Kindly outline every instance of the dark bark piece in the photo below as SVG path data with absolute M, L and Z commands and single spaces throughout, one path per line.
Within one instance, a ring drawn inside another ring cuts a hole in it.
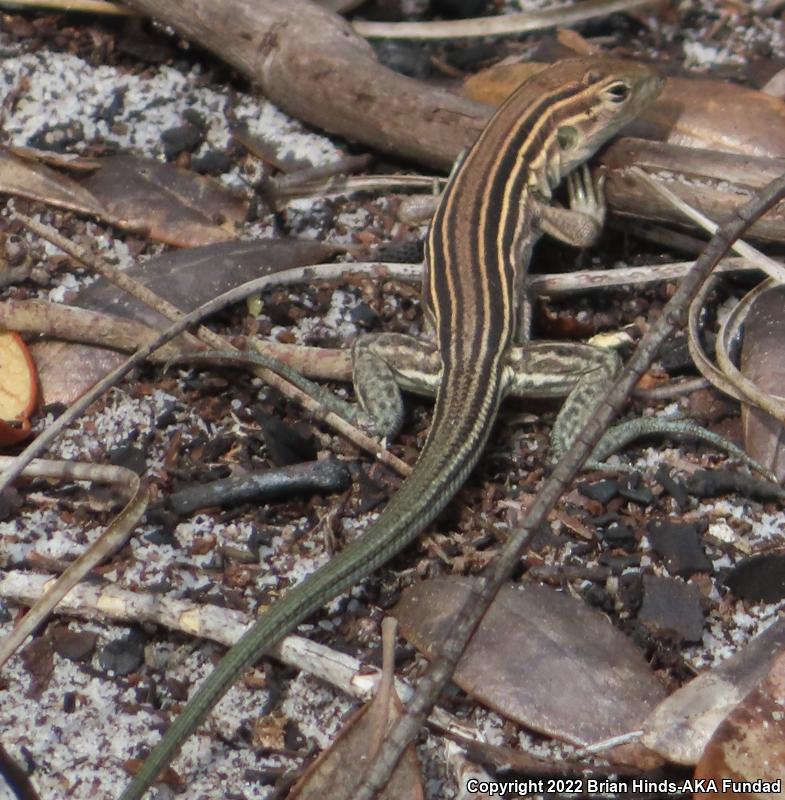
M 671 574 L 686 578 L 697 572 L 710 572 L 713 566 L 711 561 L 707 557 L 702 545 L 700 536 L 696 525 L 676 523 L 668 520 L 657 520 L 649 523 L 647 527 L 649 539 L 655 552 L 663 559 L 668 570 Z
M 689 506 L 690 498 L 687 490 L 682 481 L 673 477 L 669 469 L 663 465 L 660 465 L 655 476 L 656 481 L 663 487 L 673 499 L 678 507 L 679 511 L 685 511 Z
M 22 659 L 31 676 L 31 684 L 27 695 L 32 698 L 37 698 L 45 691 L 48 686 L 52 676 L 54 668 L 53 650 L 51 638 L 47 633 L 33 639 L 21 652 Z
M 684 484 L 690 495 L 701 498 L 711 497 L 734 492 L 759 500 L 778 500 L 785 497 L 785 491 L 782 487 L 758 477 L 743 473 L 716 469 L 718 470 L 699 470 L 685 480 Z
M 583 483 L 579 484 L 578 489 L 582 494 L 590 499 L 595 500 L 603 504 L 607 504 L 611 500 L 618 495 L 620 489 L 620 485 L 618 481 L 611 479 L 603 479 L 590 483 Z
M 633 529 L 626 525 L 618 524 L 613 524 L 601 532 L 602 540 L 612 547 L 620 547 L 624 549 L 629 549 L 635 546 L 637 541 Z
M 257 83 L 268 98 L 287 113 L 311 125 L 353 141 L 436 168 L 448 169 L 461 151 L 473 142 L 490 116 L 491 108 L 399 75 L 378 63 L 370 45 L 355 33 L 344 19 L 305 0 L 226 0 L 218 4 L 212 0 L 131 0 L 128 5 L 176 29 L 181 35 L 204 46 Z
M 461 688 L 496 711 L 537 731 L 582 745 L 638 728 L 665 692 L 638 649 L 599 612 L 566 594 L 535 584 L 507 585 L 500 592 L 479 626 L 455 673 L 454 680 Z M 403 634 L 429 657 L 440 647 L 444 636 L 469 589 L 469 580 L 461 578 L 436 578 L 407 589 L 395 610 Z
M 674 633 L 682 640 L 689 642 L 696 642 L 702 639 L 704 617 L 700 601 L 700 593 L 697 586 L 672 579 L 650 575 L 643 575 L 643 599 L 637 619 L 655 634 Z
M 728 572 L 723 582 L 737 598 L 752 603 L 775 603 L 785 597 L 785 555 L 770 553 L 751 556 L 744 559 Z
M 785 302 L 785 287 L 777 286 L 765 292 L 753 303 L 745 320 L 740 367 L 743 374 L 763 391 L 780 396 L 785 393 L 785 319 L 782 312 Z M 780 482 L 785 481 L 785 427 L 776 419 L 764 411 L 742 403 L 742 420 L 745 449 L 749 455 L 771 470 Z
M 259 503 L 303 493 L 332 493 L 346 489 L 351 481 L 349 471 L 343 463 L 334 459 L 325 460 L 217 480 L 210 483 L 185 488 L 170 496 L 168 505 L 177 514 L 187 514 L 197 509 L 216 505 L 225 506 L 251 501 Z

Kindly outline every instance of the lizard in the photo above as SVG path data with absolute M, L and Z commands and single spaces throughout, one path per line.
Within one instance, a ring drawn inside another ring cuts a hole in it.
M 581 58 L 562 61 L 529 78 L 502 105 L 452 173 L 427 234 L 422 304 L 432 342 L 390 333 L 359 337 L 352 351 L 354 380 L 360 403 L 377 423 L 377 431 L 391 437 L 402 423 L 400 388 L 436 395 L 431 427 L 414 469 L 366 532 L 260 615 L 204 681 L 156 745 L 119 800 L 138 800 L 240 673 L 329 600 L 373 572 L 413 541 L 449 502 L 479 460 L 504 396 L 511 395 L 568 396 L 553 427 L 552 446 L 557 453 L 567 448 L 619 366 L 616 353 L 589 346 L 528 343 L 523 318 L 523 286 L 533 246 L 544 233 L 576 246 L 586 246 L 597 240 L 604 214 L 601 183 L 577 172 L 595 152 L 657 96 L 664 82 L 652 69 L 636 63 L 607 58 Z M 571 208 L 551 205 L 552 193 L 565 176 L 570 180 Z

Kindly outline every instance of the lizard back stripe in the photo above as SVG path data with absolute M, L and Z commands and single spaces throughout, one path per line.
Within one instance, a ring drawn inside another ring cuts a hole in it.
M 576 122 L 586 114 L 587 95 L 597 88 L 574 83 L 561 86 L 558 91 L 523 102 L 521 95 L 531 91 L 525 86 L 507 101 L 467 155 L 457 175 L 451 181 L 433 221 L 427 243 L 428 283 L 426 300 L 430 303 L 437 341 L 444 365 L 442 384 L 436 402 L 430 439 L 437 437 L 445 450 L 452 448 L 453 457 L 477 448 L 500 401 L 502 357 L 517 331 L 517 294 L 521 288 L 521 253 L 534 231 L 527 218 L 532 208 L 527 201 L 530 177 L 550 156 L 559 126 Z

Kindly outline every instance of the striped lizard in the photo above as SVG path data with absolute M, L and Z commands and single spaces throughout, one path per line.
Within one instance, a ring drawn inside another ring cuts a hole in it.
M 149 756 L 119 800 L 138 800 L 178 749 L 243 671 L 330 599 L 373 572 L 414 540 L 448 503 L 480 458 L 502 399 L 507 395 L 568 396 L 554 426 L 551 445 L 557 454 L 567 448 L 619 366 L 616 354 L 586 345 L 526 344 L 521 312 L 523 284 L 533 245 L 543 232 L 580 247 L 595 241 L 605 215 L 601 184 L 592 182 L 584 165 L 587 159 L 658 95 L 663 81 L 643 65 L 611 59 L 574 59 L 558 63 L 528 79 L 496 113 L 451 176 L 427 235 L 423 303 L 431 342 L 392 333 L 359 338 L 353 349 L 354 379 L 361 405 L 368 411 L 381 435 L 394 436 L 403 418 L 400 388 L 437 395 L 430 432 L 412 472 L 365 534 L 292 589 L 258 618 L 198 689 Z M 571 209 L 550 205 L 551 194 L 564 176 L 569 177 Z

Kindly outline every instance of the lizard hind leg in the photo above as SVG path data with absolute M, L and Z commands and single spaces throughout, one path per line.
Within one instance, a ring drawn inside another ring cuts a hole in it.
M 441 362 L 435 345 L 411 336 L 394 333 L 381 333 L 363 336 L 357 339 L 352 349 L 353 381 L 360 404 L 373 421 L 378 435 L 387 439 L 393 438 L 399 431 L 403 423 L 404 411 L 401 388 L 428 396 L 436 395 L 441 371 Z

